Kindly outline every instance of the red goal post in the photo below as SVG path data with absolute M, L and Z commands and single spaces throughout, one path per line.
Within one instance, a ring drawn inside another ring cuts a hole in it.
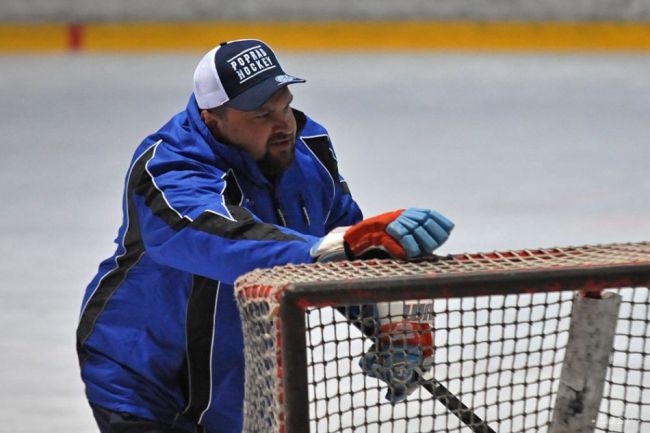
M 287 266 L 255 271 L 236 280 L 236 291 L 245 339 L 246 375 L 244 414 L 244 432 L 354 432 L 483 431 L 551 431 L 552 410 L 569 333 L 571 303 L 575 292 L 597 298 L 603 289 L 612 289 L 624 295 L 602 400 L 594 427 L 597 431 L 648 431 L 650 424 L 650 302 L 647 289 L 650 285 L 650 242 L 453 255 L 408 262 L 377 260 Z M 435 331 L 433 380 L 398 406 L 380 399 L 386 387 L 380 381 L 363 376 L 356 363 L 373 338 L 358 331 L 361 326 L 331 308 L 401 302 L 414 320 L 431 322 Z M 616 377 L 617 371 L 627 374 L 624 384 Z

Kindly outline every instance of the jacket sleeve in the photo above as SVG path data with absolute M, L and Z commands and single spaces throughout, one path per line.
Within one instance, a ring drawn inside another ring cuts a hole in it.
M 312 261 L 308 251 L 318 238 L 300 233 L 286 228 L 263 222 L 248 210 L 242 207 L 227 204 L 223 195 L 225 179 L 196 161 L 171 157 L 166 149 L 158 143 L 143 153 L 133 166 L 127 192 L 129 203 L 134 207 L 141 238 L 146 251 L 155 262 L 195 274 L 229 283 L 233 282 L 238 276 L 257 268 L 264 268 L 291 263 L 304 263 Z

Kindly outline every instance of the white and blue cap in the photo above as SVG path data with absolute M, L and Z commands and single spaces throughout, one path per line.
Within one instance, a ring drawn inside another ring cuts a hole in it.
M 280 65 L 275 54 L 268 45 L 259 40 L 245 39 L 222 43 L 210 51 L 201 59 L 194 73 L 194 94 L 200 109 L 211 109 L 222 105 L 242 111 L 251 111 L 260 107 L 281 88 L 293 83 L 304 83 L 306 80 L 286 74 Z

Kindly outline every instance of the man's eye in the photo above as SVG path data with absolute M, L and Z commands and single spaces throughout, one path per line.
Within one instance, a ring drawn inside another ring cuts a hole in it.
M 269 113 L 260 113 L 255 116 L 256 119 L 264 119 L 268 117 L 269 115 Z

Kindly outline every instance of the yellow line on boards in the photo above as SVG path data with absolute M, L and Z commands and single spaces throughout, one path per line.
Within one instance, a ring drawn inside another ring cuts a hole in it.
M 619 51 L 650 52 L 650 22 L 477 22 L 421 21 L 341 21 L 293 22 L 214 21 L 204 22 L 149 23 L 145 22 L 58 24 L 0 24 L 0 52 L 42 51 L 135 52 L 168 51 L 206 51 L 221 41 L 242 38 L 260 38 L 279 50 L 304 52 L 325 51 L 340 52 L 369 51 L 492 51 L 515 52 L 613 52 Z
M 0 23 L 0 53 L 16 53 L 33 51 L 38 52 L 57 52 L 69 50 L 68 32 L 69 25 L 60 23 L 42 24 Z

